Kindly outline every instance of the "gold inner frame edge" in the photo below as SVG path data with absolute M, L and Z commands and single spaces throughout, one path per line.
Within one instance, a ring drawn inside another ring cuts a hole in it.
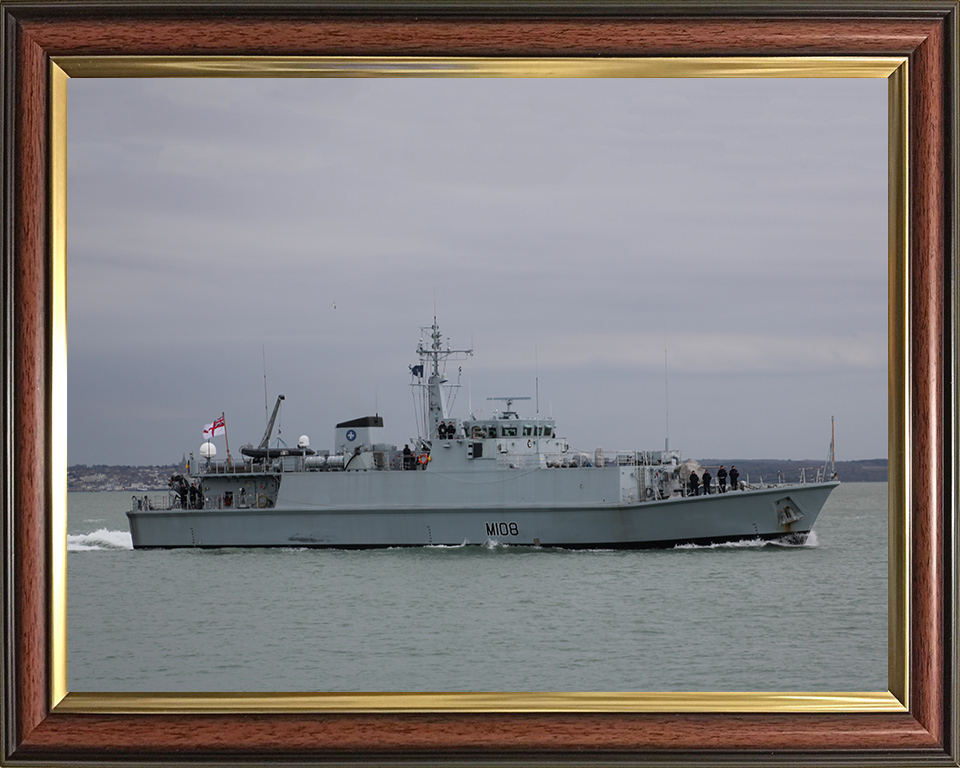
M 907 57 L 742 57 L 585 59 L 438 57 L 296 57 L 52 56 L 50 84 L 50 205 L 52 316 L 50 465 L 52 470 L 50 617 L 51 707 L 58 713 L 302 713 L 483 712 L 834 713 L 907 711 L 909 634 L 909 529 L 907 444 L 910 438 L 908 376 L 908 223 L 907 182 L 909 175 L 907 143 L 908 66 Z M 66 381 L 66 256 L 67 82 L 72 77 L 100 78 L 155 77 L 509 77 L 766 78 L 888 78 L 889 317 L 888 412 L 890 459 L 889 527 L 888 692 L 756 693 L 728 692 L 389 693 L 277 693 L 229 694 L 71 693 L 67 691 L 66 524 Z

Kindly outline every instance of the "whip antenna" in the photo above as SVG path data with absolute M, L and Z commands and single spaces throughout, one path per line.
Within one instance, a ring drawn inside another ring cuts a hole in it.
M 535 392 L 536 398 L 535 402 L 536 414 L 537 418 L 539 418 L 539 387 L 538 364 L 538 351 L 535 345 Z
M 667 343 L 665 311 L 664 306 L 663 313 L 664 354 L 665 393 L 665 451 L 669 451 L 669 414 L 668 397 L 669 393 L 668 378 Z
M 269 423 L 269 415 L 267 393 L 267 377 L 266 373 L 265 352 L 265 345 L 262 346 L 263 358 L 264 384 L 265 410 L 265 421 Z

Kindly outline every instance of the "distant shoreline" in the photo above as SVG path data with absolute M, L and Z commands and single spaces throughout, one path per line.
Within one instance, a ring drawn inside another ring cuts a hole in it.
M 141 492 L 167 489 L 170 476 L 186 471 L 183 463 L 162 465 L 71 465 L 67 471 L 67 491 L 124 491 Z M 696 459 L 702 466 L 714 469 L 722 464 L 728 469 L 735 464 L 743 480 L 774 482 L 780 479 L 786 482 L 794 482 L 800 479 L 802 470 L 807 482 L 816 480 L 818 470 L 824 467 L 823 460 L 729 459 Z M 837 461 L 836 468 L 838 478 L 844 482 L 888 482 L 888 459 L 875 458 L 852 461 Z

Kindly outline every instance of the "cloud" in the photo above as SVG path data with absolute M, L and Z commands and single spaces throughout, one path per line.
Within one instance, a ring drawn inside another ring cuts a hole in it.
M 797 336 L 793 338 L 758 332 L 736 333 L 705 330 L 697 333 L 671 334 L 667 348 L 667 369 L 676 372 L 703 374 L 737 373 L 742 375 L 796 372 L 853 371 L 884 371 L 886 364 L 886 337 L 878 334 L 869 337 Z M 614 367 L 656 372 L 664 370 L 664 338 L 655 330 L 643 333 L 612 330 L 588 332 L 579 330 L 546 336 L 543 352 L 537 353 L 542 365 L 555 369 L 607 369 Z M 506 367 L 523 358 L 529 359 L 529 351 L 509 342 L 497 349 L 501 356 L 491 367 Z
M 672 382 L 691 399 L 735 380 L 729 394 L 750 391 L 752 409 L 769 414 L 780 409 L 765 384 L 791 380 L 790 396 L 817 405 L 812 386 L 861 390 L 843 405 L 863 419 L 864 455 L 875 456 L 874 424 L 885 417 L 886 275 L 886 90 L 883 81 L 348 79 L 79 81 L 71 82 L 69 136 L 70 461 L 91 461 L 129 451 L 133 414 L 155 414 L 139 449 L 165 461 L 210 408 L 247 414 L 243 432 L 261 431 L 262 353 L 266 351 L 275 387 L 288 390 L 287 412 L 315 431 L 381 404 L 400 414 L 410 409 L 405 373 L 420 329 L 436 313 L 456 346 L 474 337 L 478 355 L 466 366 L 481 398 L 528 384 L 542 371 L 571 425 L 584 433 L 619 428 L 618 406 L 636 424 L 660 417 L 630 394 L 638 381 L 649 382 L 649 400 L 660 404 L 665 336 Z M 761 445 L 762 423 L 743 416 L 745 445 Z M 816 442 L 808 425 L 796 423 L 797 438 Z M 594 417 L 575 423 L 580 408 L 589 408 Z

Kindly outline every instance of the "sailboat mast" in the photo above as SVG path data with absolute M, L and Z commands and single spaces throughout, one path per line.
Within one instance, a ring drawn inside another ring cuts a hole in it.
M 836 479 L 835 456 L 835 439 L 834 420 L 834 416 L 831 416 L 831 468 L 832 476 Z

